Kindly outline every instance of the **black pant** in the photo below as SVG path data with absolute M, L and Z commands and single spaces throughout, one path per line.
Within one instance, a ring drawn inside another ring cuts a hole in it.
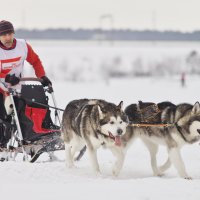
M 21 99 L 16 97 L 17 98 L 14 98 L 16 109 L 17 109 L 18 117 L 20 124 L 21 129 L 24 141 L 25 140 L 27 140 L 35 136 L 35 133 L 33 131 L 33 123 L 25 114 L 26 103 L 25 100 Z
M 15 106 L 18 114 L 18 118 L 20 123 L 20 125 L 22 132 L 23 137 L 25 140 L 29 138 L 34 136 L 35 134 L 32 129 L 33 127 L 33 122 L 29 119 L 28 118 L 25 114 L 25 110 L 26 104 L 24 100 L 16 97 L 14 97 Z M 2 119 L 4 121 L 9 121 L 10 123 L 10 117 L 8 117 L 5 109 L 3 97 L 3 94 L 0 93 L 0 119 Z
M 3 95 L 4 94 L 0 93 L 0 119 L 5 120 L 6 120 L 8 116 L 7 115 L 6 109 L 5 108 Z M 25 103 L 20 101 L 17 97 L 14 97 L 14 100 L 15 104 L 18 114 L 20 113 L 25 104 Z
M 7 114 L 5 109 L 3 95 L 4 94 L 0 93 L 0 119 L 5 120 L 7 118 Z

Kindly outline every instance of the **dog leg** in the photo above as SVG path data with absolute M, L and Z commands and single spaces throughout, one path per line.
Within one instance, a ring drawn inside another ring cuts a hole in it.
M 100 172 L 99 166 L 97 158 L 97 149 L 95 149 L 92 147 L 87 146 L 88 151 L 92 166 L 94 170 L 98 175 Z
M 166 170 L 170 168 L 171 164 L 171 162 L 169 158 L 168 158 L 166 162 L 158 168 L 160 173 L 164 173 Z
M 120 147 L 119 148 L 115 147 L 111 148 L 110 148 L 113 154 L 116 158 L 117 159 L 113 167 L 112 173 L 114 176 L 118 176 L 122 168 L 124 161 L 125 157 L 124 153 Z
M 84 151 L 82 153 L 83 155 L 86 149 L 85 144 L 84 145 L 81 143 L 76 143 L 76 144 L 72 146 L 71 151 L 72 159 L 75 161 L 77 161 L 77 157 L 75 157 L 75 155 L 78 151 L 79 152 L 78 156 L 79 158 L 79 155 L 81 159 L 82 155 L 80 156 L 81 152 L 80 152 L 84 147 Z
M 68 168 L 72 168 L 74 165 L 72 156 L 71 151 L 71 145 L 69 143 L 65 143 L 65 151 L 66 161 L 66 165 Z
M 191 176 L 190 178 L 186 172 L 184 163 L 181 156 L 180 151 L 178 148 L 172 148 L 170 149 L 169 150 L 169 156 L 170 160 L 174 165 L 178 172 L 181 177 L 187 179 L 192 179 Z
M 158 169 L 156 155 L 158 151 L 158 145 L 151 142 L 147 140 L 143 139 L 143 141 L 148 149 L 150 154 L 151 160 L 151 165 L 153 172 L 154 176 L 160 176 L 162 175 L 159 171 Z
M 72 160 L 74 160 L 74 156 L 77 151 L 78 147 L 77 149 L 77 146 L 72 146 L 71 150 L 71 154 Z

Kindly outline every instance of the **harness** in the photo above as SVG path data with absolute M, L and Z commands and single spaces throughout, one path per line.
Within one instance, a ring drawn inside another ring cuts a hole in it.
M 153 103 L 145 103 L 141 101 L 139 101 L 137 105 L 137 110 L 136 112 L 140 115 L 136 117 L 136 121 L 139 121 L 139 123 L 129 123 L 129 126 L 138 127 L 146 127 L 148 130 L 149 128 L 147 127 L 167 127 L 174 126 L 174 124 L 168 123 L 161 123 L 165 120 L 160 120 L 160 116 L 161 110 L 159 109 L 157 104 Z
M 168 124 L 129 124 L 129 126 L 137 127 L 139 127 L 137 128 L 144 127 L 148 130 L 147 131 L 151 133 L 151 129 L 150 131 L 149 127 L 162 127 L 166 128 L 170 127 L 175 126 L 178 131 L 185 142 L 188 142 L 181 130 L 181 128 L 177 123 L 176 121 L 176 123 Z
M 161 112 L 156 104 L 154 104 L 154 103 L 145 107 L 145 103 L 144 105 L 143 102 L 139 101 L 139 103 L 137 106 L 137 112 L 139 113 L 141 121 L 141 123 L 129 123 L 128 127 L 129 126 L 136 127 L 141 128 L 139 127 L 144 127 L 149 134 L 151 135 L 153 132 L 151 128 L 149 127 L 164 127 L 165 131 L 168 127 L 172 127 L 174 126 L 177 130 L 182 138 L 185 142 L 188 142 L 182 131 L 181 127 L 179 126 L 177 122 L 173 123 L 154 123 L 154 120 L 157 115 L 157 114 Z M 162 119 L 162 121 L 168 121 Z M 145 113 L 146 111 L 147 113 L 147 114 Z M 152 112 L 152 117 L 151 115 Z
M 164 124 L 165 123 L 161 124 L 156 124 L 142 123 L 138 123 L 140 124 L 136 123 L 138 124 L 131 123 L 127 126 L 140 127 L 167 127 L 174 126 L 174 124 L 168 124 L 170 123 Z

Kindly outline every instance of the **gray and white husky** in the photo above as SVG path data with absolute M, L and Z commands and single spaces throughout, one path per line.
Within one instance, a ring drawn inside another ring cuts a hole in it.
M 161 175 L 165 171 L 173 164 L 180 176 L 187 179 L 191 179 L 191 177 L 187 174 L 184 163 L 181 156 L 180 150 L 183 145 L 188 144 L 192 144 L 200 140 L 200 105 L 197 101 L 194 106 L 189 104 L 180 104 L 176 106 L 168 102 L 164 102 L 157 105 L 161 111 L 160 115 L 162 123 L 169 123 L 172 125 L 168 127 L 135 127 L 129 126 L 127 129 L 127 134 L 125 134 L 124 139 L 126 141 L 127 147 L 130 145 L 132 140 L 137 137 L 141 138 L 144 143 L 147 147 L 150 153 L 151 159 L 151 164 L 154 175 Z M 159 144 L 167 147 L 168 153 L 168 158 L 166 162 L 160 167 L 157 166 L 156 154 L 157 154 Z M 135 112 L 137 112 L 137 108 L 136 104 L 132 104 L 126 108 L 125 111 L 132 123 L 134 123 Z
M 118 175 L 122 167 L 124 159 L 124 154 L 122 148 L 121 140 L 121 136 L 125 134 L 127 125 L 127 117 L 122 110 L 122 101 L 118 106 L 112 103 L 107 102 L 103 100 L 94 100 L 82 99 L 72 101 L 68 104 L 64 112 L 62 122 L 62 136 L 65 144 L 66 160 L 66 164 L 69 168 L 73 166 L 74 156 L 77 151 L 79 151 L 86 145 L 91 161 L 93 168 L 97 173 L 100 172 L 97 157 L 97 149 L 102 146 L 110 149 L 117 159 L 113 169 L 113 175 Z

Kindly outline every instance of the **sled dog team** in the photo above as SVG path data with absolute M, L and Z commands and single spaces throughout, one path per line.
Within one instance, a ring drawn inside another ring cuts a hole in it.
M 110 149 L 113 154 L 116 158 L 116 161 L 113 167 L 112 172 L 115 177 L 121 172 L 127 150 L 135 139 L 139 137 L 144 143 L 149 151 L 151 159 L 151 167 L 155 176 L 160 176 L 173 164 L 181 178 L 190 179 L 192 178 L 187 174 L 184 163 L 181 156 L 180 150 L 183 145 L 188 144 L 192 144 L 200 140 L 200 105 L 198 101 L 194 105 L 184 104 L 175 105 L 169 102 L 164 102 L 157 104 L 159 111 L 159 118 L 163 124 L 169 123 L 171 125 L 166 127 L 162 126 L 154 126 L 146 127 L 130 126 L 129 121 L 136 122 L 137 120 L 137 113 L 139 116 L 140 112 L 137 104 L 132 104 L 123 111 L 123 102 L 121 102 L 117 105 L 101 100 L 80 99 L 72 101 L 68 104 L 63 114 L 62 125 L 62 136 L 65 144 L 66 164 L 68 168 L 73 167 L 75 153 L 78 152 L 86 145 L 92 167 L 96 173 L 100 172 L 97 156 L 97 149 L 102 146 L 102 147 Z M 166 146 L 168 153 L 168 157 L 165 163 L 161 166 L 157 165 L 156 155 L 160 144 Z

